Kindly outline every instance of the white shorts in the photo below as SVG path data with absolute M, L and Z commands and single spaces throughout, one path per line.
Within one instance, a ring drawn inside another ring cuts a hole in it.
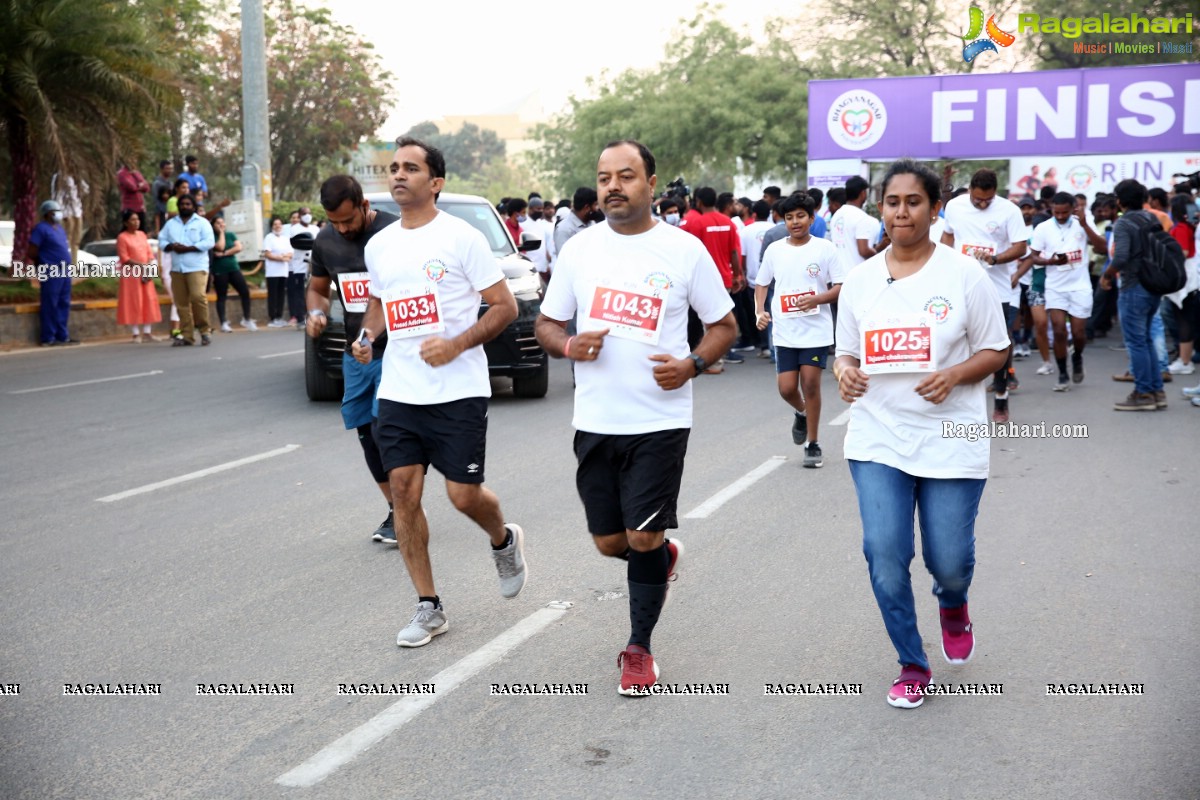
M 1093 300 L 1091 289 L 1076 289 L 1065 291 L 1060 291 L 1047 287 L 1044 294 L 1046 311 L 1058 310 L 1066 311 L 1069 316 L 1078 319 L 1086 319 L 1091 316 Z

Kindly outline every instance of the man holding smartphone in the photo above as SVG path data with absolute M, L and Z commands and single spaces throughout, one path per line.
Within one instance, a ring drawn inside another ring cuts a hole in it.
M 368 280 L 364 258 L 365 247 L 374 235 L 399 219 L 395 215 L 370 208 L 359 183 L 350 175 L 336 175 L 323 182 L 320 191 L 320 199 L 329 223 L 316 234 L 311 257 L 311 275 L 306 294 L 306 333 L 316 340 L 326 328 L 332 285 L 336 280 L 339 301 L 342 305 L 347 344 L 342 357 L 344 392 L 341 410 L 346 430 L 356 430 L 368 469 L 388 505 L 387 517 L 370 536 L 374 542 L 396 544 L 390 486 L 374 436 L 374 424 L 378 413 L 376 396 L 381 377 L 381 361 L 376 359 L 363 364 L 351 356 L 352 343 L 359 337 L 368 298 L 367 286 Z M 376 343 L 376 352 L 382 354 L 386 346 L 386 336 Z
M 428 550 L 429 528 L 422 505 L 425 475 L 430 463 L 444 475 L 450 502 L 488 534 L 503 596 L 513 598 L 523 589 L 527 573 L 523 551 L 524 535 L 519 525 L 505 523 L 497 496 L 483 485 L 490 381 L 483 344 L 498 335 L 519 313 L 516 302 L 484 236 L 465 221 L 437 209 L 436 200 L 445 183 L 446 163 L 440 150 L 411 137 L 401 137 L 390 168 L 391 194 L 401 208 L 401 221 L 378 234 L 367 244 L 364 254 L 369 280 L 369 298 L 363 326 L 370 343 L 386 332 L 390 343 L 383 357 L 376 436 L 394 502 L 397 541 L 418 596 L 417 612 L 396 638 L 399 647 L 420 647 L 447 630 L 447 618 L 436 590 Z M 372 361 L 372 348 L 355 341 L 351 353 L 362 364 Z M 480 317 L 481 298 L 488 303 L 488 310 Z

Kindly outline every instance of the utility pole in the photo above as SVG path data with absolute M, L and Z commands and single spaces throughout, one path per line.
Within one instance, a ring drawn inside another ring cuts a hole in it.
M 241 0 L 241 20 L 244 158 L 242 170 L 242 199 L 261 201 L 263 218 L 269 220 L 272 210 L 272 188 L 265 44 L 265 31 L 262 0 Z

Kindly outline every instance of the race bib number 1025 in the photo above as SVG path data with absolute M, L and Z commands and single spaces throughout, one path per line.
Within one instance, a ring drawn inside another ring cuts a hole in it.
M 888 320 L 880 324 L 869 323 L 863 327 L 861 336 L 862 370 L 869 374 L 900 372 L 931 372 L 936 369 L 935 340 L 929 327 L 915 320 Z

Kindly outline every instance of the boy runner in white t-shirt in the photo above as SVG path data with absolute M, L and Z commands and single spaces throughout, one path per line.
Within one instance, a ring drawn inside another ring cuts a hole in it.
M 838 300 L 844 269 L 834 244 L 809 233 L 816 206 L 812 197 L 800 192 L 782 201 L 781 208 L 789 235 L 784 244 L 768 249 L 757 273 L 755 295 L 757 327 L 762 331 L 772 321 L 779 395 L 796 410 L 792 431 L 793 442 L 804 447 L 804 467 L 819 468 L 824 464 L 818 434 L 821 407 L 820 384 L 829 348 L 834 342 L 833 317 L 830 305 Z M 769 312 L 765 307 L 769 287 L 774 280 L 776 287 Z

